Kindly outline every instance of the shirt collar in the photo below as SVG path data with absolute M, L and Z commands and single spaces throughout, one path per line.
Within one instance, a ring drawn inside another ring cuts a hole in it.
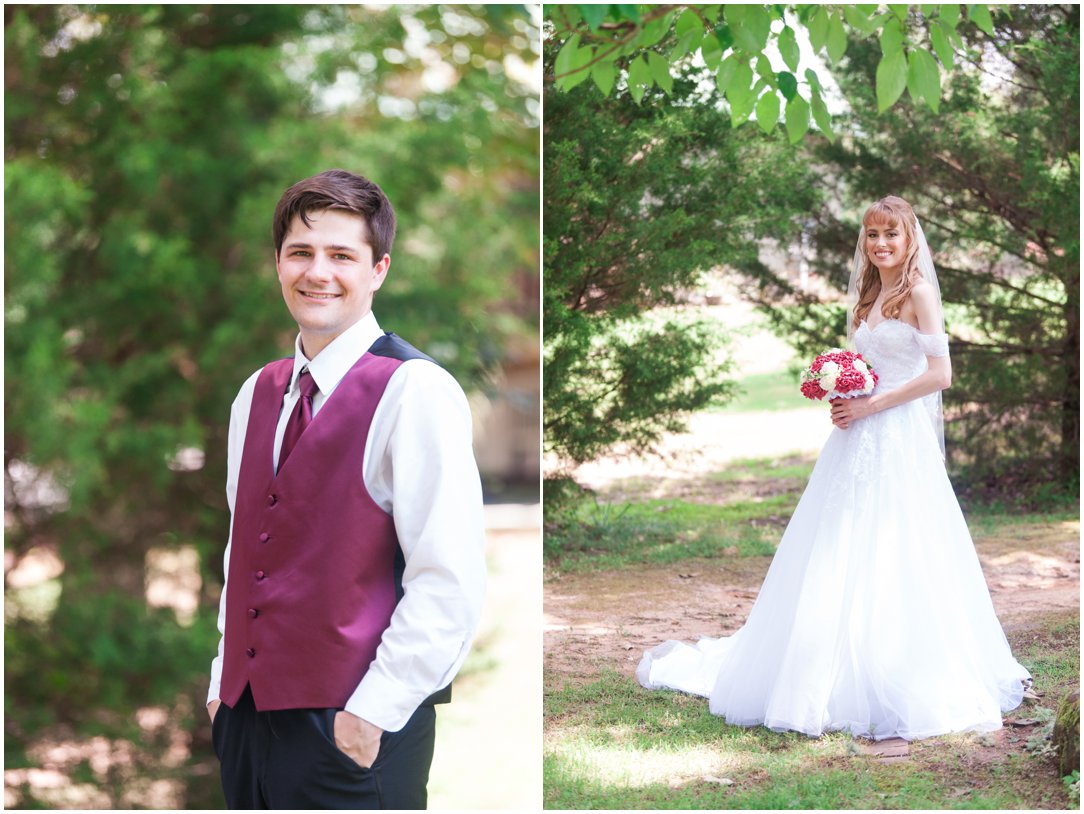
M 373 343 L 383 335 L 373 312 L 369 311 L 365 316 L 338 336 L 321 351 L 312 361 L 303 354 L 300 333 L 295 341 L 295 351 L 293 371 L 290 386 L 292 392 L 298 385 L 298 378 L 302 370 L 307 367 L 322 395 L 326 398 Z

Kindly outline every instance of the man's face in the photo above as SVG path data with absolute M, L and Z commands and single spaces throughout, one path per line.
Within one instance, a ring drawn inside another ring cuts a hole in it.
M 294 216 L 276 259 L 276 267 L 285 303 L 300 329 L 303 349 L 308 358 L 313 358 L 335 338 L 370 311 L 374 293 L 384 282 L 390 263 L 388 254 L 374 262 L 366 223 L 361 216 L 335 210 L 308 212 L 310 225 L 306 226 L 299 216 Z

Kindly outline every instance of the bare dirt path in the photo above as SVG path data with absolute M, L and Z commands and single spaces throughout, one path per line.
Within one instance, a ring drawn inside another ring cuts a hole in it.
M 590 681 L 605 667 L 631 675 L 644 649 L 669 639 L 694 641 L 703 635 L 730 635 L 743 624 L 756 597 L 770 561 L 769 557 L 754 557 L 728 561 L 686 561 L 675 565 L 630 567 L 622 570 L 567 574 L 545 581 L 545 668 L 577 683 Z M 1052 614 L 1078 611 L 1080 590 L 1079 522 L 982 540 L 977 547 L 998 616 L 1010 639 Z

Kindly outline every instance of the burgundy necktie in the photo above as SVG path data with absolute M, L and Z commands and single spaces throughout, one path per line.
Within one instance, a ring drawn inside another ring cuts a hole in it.
M 319 389 L 307 367 L 300 374 L 298 381 L 301 394 L 296 406 L 289 419 L 283 437 L 280 450 L 278 467 L 281 468 L 303 432 L 311 422 L 313 417 L 313 398 Z

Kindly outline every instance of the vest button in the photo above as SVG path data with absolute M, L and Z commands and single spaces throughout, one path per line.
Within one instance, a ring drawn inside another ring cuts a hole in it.
M 268 542 L 270 539 L 270 534 L 264 532 L 259 535 L 259 542 L 264 543 Z
M 276 494 L 270 494 L 268 497 L 268 505 L 273 506 L 277 503 L 278 499 Z
M 256 654 L 256 650 L 253 648 L 248 648 L 246 651 L 247 656 L 251 658 L 253 658 Z
M 264 579 L 266 575 L 264 571 L 262 570 L 258 570 L 255 574 L 256 579 L 258 580 L 262 580 Z
M 259 610 L 251 607 L 248 611 L 248 616 L 251 618 L 257 618 L 259 614 Z

